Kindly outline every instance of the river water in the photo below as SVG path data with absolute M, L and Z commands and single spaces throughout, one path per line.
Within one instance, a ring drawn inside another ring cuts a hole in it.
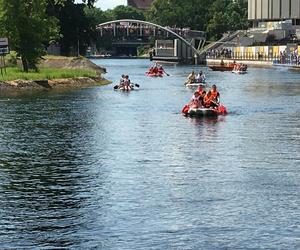
M 300 249 L 300 73 L 281 69 L 249 69 L 249 74 L 240 76 L 230 73 L 212 72 L 204 67 L 200 69 L 206 72 L 208 82 L 217 84 L 221 95 L 221 101 L 229 110 L 229 115 L 215 119 L 191 119 L 181 116 L 180 111 L 193 92 L 183 86 L 184 78 L 195 67 L 170 65 L 165 67 L 170 76 L 159 79 L 147 78 L 143 75 L 150 63 L 146 60 L 103 60 L 94 62 L 107 68 L 106 78 L 116 82 L 122 73 L 129 74 L 133 82 L 142 85 L 139 91 L 125 93 L 113 91 L 113 85 L 68 91 L 44 92 L 10 95 L 0 94 L 0 249 Z

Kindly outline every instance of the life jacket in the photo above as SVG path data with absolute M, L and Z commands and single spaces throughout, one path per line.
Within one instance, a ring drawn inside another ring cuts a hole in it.
M 217 91 L 210 90 L 211 96 L 210 95 L 210 100 L 214 100 L 213 101 L 217 100 L 218 96 L 219 96 L 219 92 Z
M 205 108 L 206 107 L 210 107 L 211 105 L 211 95 L 210 97 L 206 94 L 204 97 L 203 101 L 204 103 Z
M 200 95 L 200 97 L 204 97 L 205 93 L 206 93 L 204 89 L 203 89 L 199 91 L 199 89 L 197 89 L 197 91 Z

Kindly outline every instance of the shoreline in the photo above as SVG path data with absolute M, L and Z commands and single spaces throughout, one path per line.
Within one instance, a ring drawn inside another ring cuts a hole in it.
M 45 56 L 41 61 L 38 67 L 45 71 L 34 75 L 19 74 L 19 72 L 10 71 L 10 74 L 14 77 L 8 77 L 7 80 L 0 80 L 0 92 L 11 91 L 42 90 L 46 90 L 68 88 L 82 88 L 106 85 L 112 83 L 101 75 L 106 73 L 106 69 L 98 65 L 83 57 L 73 57 L 51 56 Z M 66 72 L 59 72 L 62 68 Z M 50 70 L 49 72 L 45 70 Z
M 0 82 L 0 91 L 13 90 L 49 90 L 53 89 L 72 88 L 83 88 L 97 86 L 101 86 L 106 85 L 112 83 L 106 79 L 102 77 L 76 77 L 74 78 L 67 78 L 47 80 L 24 80 L 20 79 L 11 81 Z

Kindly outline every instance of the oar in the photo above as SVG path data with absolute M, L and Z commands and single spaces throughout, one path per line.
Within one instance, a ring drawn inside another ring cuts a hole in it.
M 139 84 L 131 83 L 129 84 L 139 88 L 141 86 Z
M 167 76 L 171 76 L 166 72 L 163 68 L 163 71 Z
M 221 104 L 214 101 L 211 100 L 211 102 L 217 106 L 218 108 L 220 105 Z

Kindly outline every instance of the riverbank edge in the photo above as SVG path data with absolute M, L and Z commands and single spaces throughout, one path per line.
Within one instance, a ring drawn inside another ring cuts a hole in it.
M 48 89 L 71 88 L 83 88 L 95 86 L 99 86 L 106 85 L 111 83 L 110 81 L 102 77 L 102 74 L 106 73 L 106 69 L 98 65 L 83 57 L 74 57 L 52 56 L 45 56 L 39 64 L 39 68 L 49 69 L 84 70 L 94 72 L 91 76 L 73 76 L 65 78 L 61 78 L 43 79 L 43 77 L 37 80 L 35 79 L 30 80 L 18 79 L 6 81 L 0 81 L 0 91 L 11 90 L 37 90 Z
M 84 77 L 68 78 L 62 79 L 40 80 L 24 80 L 20 79 L 12 81 L 10 81 L 0 82 L 0 91 L 11 90 L 40 90 L 47 89 L 72 88 L 83 88 L 95 86 L 101 86 L 106 85 L 111 83 L 110 81 L 104 78 L 99 76 L 100 77 Z

